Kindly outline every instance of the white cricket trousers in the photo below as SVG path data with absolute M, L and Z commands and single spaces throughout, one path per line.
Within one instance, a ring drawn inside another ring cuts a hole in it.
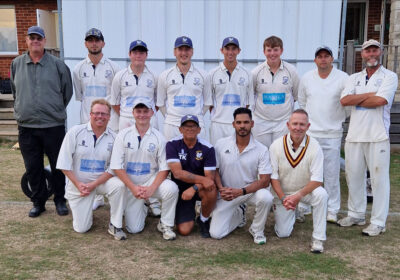
M 164 123 L 163 128 L 163 134 L 167 141 L 169 141 L 174 138 L 181 135 L 180 131 L 179 130 L 179 126 L 172 125 L 170 124 Z M 206 139 L 206 134 L 205 127 L 203 126 L 201 126 L 201 130 L 197 137 L 199 137 L 203 139 Z
M 264 233 L 264 230 L 267 217 L 273 203 L 273 195 L 266 189 L 260 189 L 254 193 L 243 195 L 231 201 L 226 201 L 222 199 L 219 199 L 213 212 L 210 227 L 210 234 L 212 238 L 220 239 L 226 236 L 235 229 L 236 229 L 243 219 L 243 212 L 238 206 L 242 204 L 247 203 L 255 205 L 255 213 L 253 221 L 251 225 L 252 230 L 256 233 Z
M 390 185 L 389 169 L 390 165 L 390 144 L 389 140 L 378 142 L 371 142 L 365 143 L 345 142 L 345 165 L 346 177 L 349 190 L 348 205 L 348 216 L 356 218 L 364 219 L 365 215 L 367 202 L 366 195 L 366 174 L 367 166 L 370 173 L 371 183 L 373 198 L 373 202 L 370 222 L 375 225 L 385 227 L 386 219 L 389 211 Z
M 93 223 L 93 212 L 92 207 L 96 194 L 100 194 L 104 195 L 108 198 L 110 206 L 110 221 L 115 227 L 120 228 L 122 227 L 122 219 L 125 206 L 124 204 L 125 184 L 116 177 L 112 177 L 103 184 L 100 185 L 87 196 L 81 197 L 79 191 L 69 179 L 66 186 L 66 192 L 65 197 L 68 201 L 72 212 L 73 220 L 73 227 L 76 232 L 84 233 L 90 229 Z
M 175 214 L 179 191 L 177 185 L 172 181 L 166 178 L 160 185 L 154 193 L 152 197 L 161 200 L 161 222 L 165 225 L 172 227 L 174 226 Z M 144 228 L 145 223 L 145 219 L 147 215 L 147 207 L 145 204 L 145 200 L 141 199 L 137 199 L 132 193 L 129 188 L 126 188 L 125 193 L 125 202 L 126 206 L 125 211 L 125 222 L 127 231 L 131 233 L 136 233 L 141 232 Z M 153 182 L 155 177 L 152 177 L 149 181 L 141 186 L 149 186 Z
M 300 201 L 307 204 L 310 204 L 313 208 L 312 214 L 313 218 L 313 230 L 312 237 L 322 241 L 326 240 L 326 223 L 327 207 L 328 195 L 326 191 L 323 187 L 318 187 L 309 194 L 303 197 Z M 286 209 L 278 198 L 274 198 L 275 231 L 277 236 L 280 238 L 290 237 L 295 221 L 295 211 Z
M 233 135 L 235 133 L 235 129 L 233 127 L 232 123 L 228 124 L 225 123 L 211 122 L 210 129 L 210 141 L 213 146 L 215 146 L 216 143 L 219 139 Z
M 328 194 L 328 212 L 336 214 L 339 212 L 340 208 L 340 156 L 341 138 L 315 138 L 319 143 L 323 151 L 324 158 L 323 167 L 323 182 L 324 187 Z
M 255 123 L 253 129 L 252 128 L 252 133 L 256 140 L 260 142 L 264 145 L 269 148 L 273 141 L 284 135 L 288 133 L 287 124 L 287 120 L 277 121 L 268 121 L 255 117 L 254 119 Z

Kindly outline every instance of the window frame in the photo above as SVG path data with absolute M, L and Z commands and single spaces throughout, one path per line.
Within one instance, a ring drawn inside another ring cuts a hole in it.
M 0 56 L 14 56 L 19 54 L 18 36 L 18 32 L 16 14 L 16 10 L 15 5 L 1 5 L 0 3 L 0 9 L 13 9 L 14 11 L 14 17 L 16 33 L 15 36 L 16 34 L 15 40 L 16 38 L 16 51 L 1 51 L 0 49 Z

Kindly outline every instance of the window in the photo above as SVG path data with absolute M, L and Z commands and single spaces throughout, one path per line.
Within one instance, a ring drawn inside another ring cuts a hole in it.
M 12 6 L 0 6 L 0 54 L 18 54 L 17 37 L 17 33 L 15 13 L 15 8 Z
M 347 6 L 346 26 L 345 35 L 345 43 L 348 40 L 355 40 L 355 45 L 359 45 L 364 42 L 366 21 L 365 23 L 366 15 L 366 2 L 349 2 Z

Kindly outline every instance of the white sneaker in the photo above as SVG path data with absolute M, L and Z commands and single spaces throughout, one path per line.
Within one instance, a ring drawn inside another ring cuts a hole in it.
M 123 228 L 117 228 L 111 224 L 110 222 L 108 231 L 113 237 L 114 235 L 114 239 L 119 240 L 126 240 L 126 235 L 122 229 Z
M 172 227 L 165 225 L 160 220 L 157 226 L 158 232 L 159 230 L 162 234 L 163 232 L 163 238 L 166 240 L 174 240 L 176 238 L 176 234 L 173 232 Z
M 338 219 L 337 218 L 337 214 L 330 212 L 328 212 L 327 215 L 327 222 L 332 223 L 337 223 Z
M 253 238 L 255 244 L 262 245 L 266 243 L 266 237 L 265 237 L 263 232 L 259 233 L 255 233 L 251 227 L 249 229 L 250 234 L 254 237 Z
M 385 232 L 386 231 L 385 227 L 382 227 L 371 223 L 368 227 L 362 230 L 362 234 L 368 236 L 378 236 L 380 234 Z
M 157 200 L 153 202 L 149 205 L 151 215 L 155 217 L 160 217 L 161 215 L 161 203 Z
M 317 254 L 322 253 L 324 249 L 323 245 L 323 241 L 321 240 L 315 239 L 313 238 L 311 243 L 311 247 L 310 251 L 313 253 Z
M 360 219 L 348 216 L 346 217 L 341 219 L 337 221 L 337 224 L 342 227 L 349 227 L 355 225 L 365 225 L 365 219 Z
M 296 208 L 295 213 L 296 221 L 300 223 L 304 223 L 305 221 L 305 216 L 303 211 L 299 211 L 301 210 L 298 208 Z
M 100 195 L 96 195 L 93 204 L 92 208 L 93 210 L 94 211 L 100 207 L 104 206 L 105 204 L 104 200 L 104 196 Z
M 239 208 L 242 212 L 242 220 L 238 226 L 240 228 L 244 227 L 246 225 L 247 221 L 246 213 L 247 207 L 246 203 L 242 204 L 238 206 Z

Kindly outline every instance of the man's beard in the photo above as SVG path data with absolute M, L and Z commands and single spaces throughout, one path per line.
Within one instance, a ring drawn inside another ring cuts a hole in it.
M 89 49 L 89 53 L 92 55 L 97 55 L 101 53 L 103 51 L 101 49 L 97 51 L 90 51 Z
M 367 61 L 366 64 L 367 67 L 376 67 L 379 63 L 379 62 L 376 58 L 375 61 L 372 63 Z

